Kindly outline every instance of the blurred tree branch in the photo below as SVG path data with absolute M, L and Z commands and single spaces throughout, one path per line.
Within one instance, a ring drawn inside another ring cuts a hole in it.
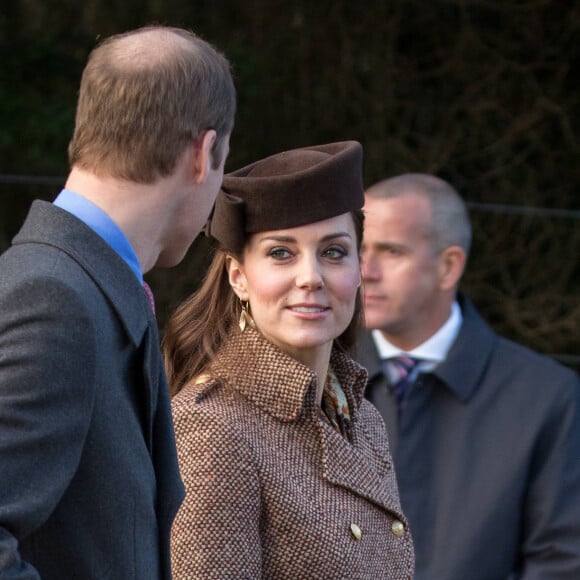
M 162 0 L 3 0 L 0 12 L 0 173 L 66 174 L 66 148 L 72 128 L 77 87 L 85 57 L 100 37 L 151 22 L 188 26 L 224 51 L 233 63 L 238 91 L 239 110 L 228 167 L 232 169 L 285 148 L 352 138 L 362 141 L 365 152 L 365 184 L 405 171 L 434 172 L 454 184 L 469 202 L 577 209 L 580 184 L 580 96 L 573 71 L 580 70 L 580 4 L 573 0 L 373 0 L 357 3 L 340 0 L 246 0 Z M 498 331 L 545 352 L 580 353 L 580 278 L 579 274 L 580 236 L 577 220 L 514 216 L 472 212 L 476 240 L 463 285 Z M 199 240 L 183 264 L 171 273 L 159 271 L 150 275 L 160 303 L 160 321 L 198 282 L 207 262 L 208 246 Z M 4 248 L 19 224 L 31 198 L 11 193 L 0 190 L 2 212 L 0 242 Z

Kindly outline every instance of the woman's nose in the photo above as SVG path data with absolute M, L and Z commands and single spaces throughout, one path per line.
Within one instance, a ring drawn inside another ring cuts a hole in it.
M 324 287 L 324 280 L 319 262 L 315 259 L 311 257 L 304 257 L 299 266 L 299 270 L 297 274 L 296 283 L 298 287 L 305 287 L 311 289 L 318 289 Z

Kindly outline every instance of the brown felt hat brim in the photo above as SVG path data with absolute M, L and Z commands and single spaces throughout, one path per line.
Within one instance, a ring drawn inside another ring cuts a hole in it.
M 213 213 L 206 231 L 221 243 L 223 247 L 232 251 L 241 251 L 249 235 L 257 232 L 290 228 L 323 220 L 362 208 L 364 201 L 362 181 L 362 146 L 354 140 L 291 150 L 265 158 L 224 176 L 223 185 L 217 197 Z

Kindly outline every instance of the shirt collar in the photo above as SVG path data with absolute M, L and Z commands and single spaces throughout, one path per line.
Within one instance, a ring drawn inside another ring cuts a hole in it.
M 115 250 L 131 269 L 141 284 L 143 281 L 141 267 L 136 254 L 129 241 L 121 229 L 104 211 L 86 198 L 68 189 L 63 189 L 54 201 L 53 204 L 69 212 L 87 225 Z
M 385 359 L 391 358 L 404 353 L 426 362 L 422 365 L 422 371 L 429 371 L 446 358 L 447 354 L 455 340 L 461 327 L 463 317 L 458 302 L 454 301 L 451 307 L 451 312 L 449 317 L 443 326 L 441 326 L 437 332 L 424 342 L 415 348 L 409 351 L 403 351 L 388 341 L 383 335 L 380 330 L 372 330 L 372 336 L 374 341 L 380 358 Z

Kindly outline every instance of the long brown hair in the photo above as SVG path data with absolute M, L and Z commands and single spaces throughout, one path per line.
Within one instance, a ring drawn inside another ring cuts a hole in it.
M 188 383 L 205 371 L 214 358 L 241 314 L 241 306 L 238 298 L 230 286 L 226 265 L 226 258 L 231 255 L 241 262 L 241 256 L 233 254 L 222 249 L 217 249 L 206 275 L 199 289 L 182 303 L 171 316 L 166 327 L 162 346 L 165 365 L 171 394 L 175 395 Z M 335 339 L 335 345 L 343 351 L 352 351 L 363 319 L 362 301 L 359 287 L 357 292 L 353 317 L 344 332 Z M 359 253 L 362 239 L 364 216 L 361 210 L 351 211 L 356 233 L 357 247 Z

